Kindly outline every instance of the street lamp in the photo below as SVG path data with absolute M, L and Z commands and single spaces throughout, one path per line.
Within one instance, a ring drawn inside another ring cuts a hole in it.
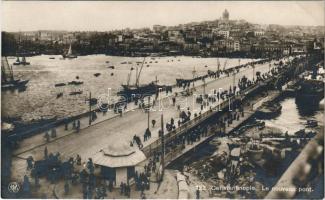
M 194 67 L 192 72 L 193 76 L 193 89 L 194 87 L 194 80 L 196 73 L 195 67 Z

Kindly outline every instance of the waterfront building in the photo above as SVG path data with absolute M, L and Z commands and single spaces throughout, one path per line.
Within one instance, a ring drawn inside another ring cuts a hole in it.
M 229 52 L 233 52 L 234 50 L 234 40 L 232 39 L 230 39 L 226 41 L 226 51 Z
M 169 41 L 174 42 L 178 41 L 180 38 L 183 38 L 180 32 L 180 30 L 168 30 L 168 37 Z
M 49 41 L 53 40 L 53 37 L 51 32 L 47 31 L 39 31 L 38 34 L 38 40 L 43 41 Z
M 240 51 L 240 42 L 238 41 L 234 41 L 234 51 Z
M 201 49 L 200 48 L 199 44 L 195 43 L 185 43 L 184 46 L 184 51 L 193 52 L 197 52 Z
M 228 37 L 229 39 L 229 31 L 225 30 L 221 30 L 217 32 L 219 33 L 218 34 L 222 36 L 227 39 Z
M 93 162 L 96 166 L 100 166 L 101 170 L 101 175 L 104 179 L 112 181 L 115 183 L 115 187 L 119 187 L 121 182 L 125 183 L 134 184 L 134 179 L 135 171 L 140 171 L 142 170 L 139 164 L 146 160 L 146 156 L 144 154 L 136 145 L 131 147 L 129 144 L 125 143 L 121 144 L 117 142 L 99 151 L 92 156 Z
M 295 54 L 304 53 L 307 51 L 306 47 L 304 45 L 298 44 L 294 44 L 291 48 L 291 53 Z
M 165 30 L 166 28 L 166 26 L 158 25 L 153 25 L 153 31 L 157 33 L 157 32 L 161 32 Z
M 263 31 L 254 31 L 254 36 L 264 36 L 265 32 Z

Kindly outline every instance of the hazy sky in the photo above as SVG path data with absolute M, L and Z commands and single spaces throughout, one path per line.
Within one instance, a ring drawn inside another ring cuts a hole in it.
M 224 9 L 228 9 L 230 15 L 230 19 L 244 19 L 252 23 L 267 24 L 296 25 L 324 25 L 324 1 L 266 1 L 262 2 L 252 1 L 232 1 L 228 2 L 224 1 L 205 1 L 201 2 L 191 1 L 187 2 L 183 1 L 161 1 L 157 2 L 149 1 L 138 2 L 116 1 L 84 1 L 80 2 L 76 1 L 69 2 L 59 1 L 2 1 L 2 30 L 9 31 L 51 30 L 90 30 L 105 31 L 113 29 L 151 27 L 155 24 L 168 25 L 176 25 L 196 21 L 219 19 Z

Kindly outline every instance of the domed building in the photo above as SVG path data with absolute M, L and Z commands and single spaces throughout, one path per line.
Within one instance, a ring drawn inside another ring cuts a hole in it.
M 126 183 L 133 184 L 134 180 L 135 169 L 137 165 L 146 160 L 146 157 L 143 152 L 139 150 L 136 146 L 131 147 L 128 143 L 119 144 L 121 143 L 116 143 L 105 148 L 100 150 L 92 157 L 94 164 L 101 167 L 101 176 L 105 179 L 115 182 L 115 187 L 119 187 L 121 182 Z

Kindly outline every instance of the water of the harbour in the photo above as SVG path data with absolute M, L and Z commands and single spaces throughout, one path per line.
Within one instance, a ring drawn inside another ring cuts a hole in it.
M 270 127 L 274 127 L 279 129 L 283 132 L 287 132 L 291 135 L 300 130 L 305 128 L 306 121 L 311 119 L 313 120 L 317 120 L 318 124 L 322 124 L 323 126 L 323 120 L 324 116 L 323 114 L 323 110 L 321 110 L 319 106 L 312 106 L 314 107 L 300 105 L 296 103 L 295 98 L 286 98 L 280 102 L 282 106 L 281 114 L 277 117 L 273 119 L 269 120 L 265 120 L 265 125 Z
M 312 119 L 317 120 L 319 125 L 324 126 L 324 110 L 317 106 L 312 108 L 302 107 L 297 105 L 295 99 L 290 97 L 283 99 L 279 102 L 282 106 L 282 110 L 279 116 L 278 116 L 273 119 L 268 120 L 264 120 L 266 126 L 273 127 L 281 130 L 283 133 L 287 131 L 291 135 L 300 130 L 306 128 L 306 124 L 307 120 Z M 195 162 L 202 159 L 210 156 L 214 154 L 216 150 L 215 146 L 209 143 L 205 143 L 207 144 L 202 145 L 193 153 L 189 156 L 182 158 L 181 157 L 182 161 L 178 161 L 172 164 L 171 168 L 176 169 L 181 169 L 185 165 L 191 165 L 191 163 Z M 308 110 L 308 112 L 305 111 Z
M 323 120 L 324 116 L 324 110 L 319 107 L 307 108 L 309 107 L 298 106 L 295 101 L 295 98 L 285 98 L 279 102 L 282 106 L 282 111 L 280 115 L 273 119 L 269 120 L 264 120 L 267 127 L 268 126 L 275 127 L 279 129 L 284 132 L 286 131 L 290 134 L 294 134 L 295 132 L 305 128 L 305 124 L 308 119 L 313 119 L 318 121 L 318 124 L 324 126 Z M 170 165 L 169 168 L 173 169 L 182 170 L 185 165 L 190 167 L 197 161 L 209 159 L 216 151 L 217 147 L 209 143 L 205 143 L 197 148 L 196 150 L 189 155 L 181 157 L 180 159 Z M 261 183 L 267 187 L 271 187 L 275 185 L 278 180 L 291 163 L 296 157 L 299 153 L 298 151 L 296 152 L 290 152 L 282 163 L 279 164 L 276 174 L 271 175 L 261 168 L 257 167 L 254 170 L 255 174 L 255 180 Z M 314 196 L 318 196 L 323 193 L 323 188 L 321 187 L 314 192 Z M 201 163 L 202 165 L 205 163 Z
M 15 78 L 25 79 L 29 80 L 28 86 L 26 90 L 22 92 L 14 91 L 16 92 L 2 92 L 2 117 L 17 117 L 27 122 L 32 120 L 49 119 L 55 117 L 60 118 L 77 115 L 87 110 L 87 104 L 85 101 L 91 91 L 93 97 L 97 97 L 102 94 L 107 94 L 109 88 L 111 88 L 111 95 L 116 94 L 122 84 L 126 84 L 131 67 L 134 67 L 129 84 L 134 84 L 135 78 L 136 66 L 140 67 L 141 64 L 137 65 L 136 62 L 143 62 L 143 57 L 125 57 L 98 55 L 81 56 L 76 59 L 62 59 L 62 56 L 42 55 L 40 56 L 28 57 L 27 60 L 32 65 L 24 66 L 17 66 L 13 65 L 14 74 Z M 157 83 L 172 85 L 176 83 L 176 78 L 192 78 L 194 67 L 197 75 L 201 75 L 206 74 L 208 70 L 217 70 L 217 58 L 198 58 L 182 56 L 176 57 L 162 57 L 153 59 L 147 57 L 140 79 L 140 84 L 148 83 L 155 80 L 156 75 L 159 82 Z M 226 59 L 227 63 L 226 68 L 232 67 L 239 64 L 239 59 L 218 58 L 222 69 Z M 63 87 L 55 87 L 54 85 L 58 83 L 66 83 L 73 80 L 77 81 L 83 81 L 84 84 L 77 86 L 68 85 Z M 83 90 L 83 94 L 75 96 L 69 95 L 69 92 Z M 240 59 L 240 64 L 244 64 L 253 60 L 251 59 Z M 9 64 L 13 64 L 16 58 L 8 58 Z M 63 92 L 63 97 L 57 99 L 57 94 Z M 130 62 L 133 64 L 120 64 L 123 62 Z M 102 73 L 97 77 L 93 76 L 96 73 Z M 107 68 L 114 65 L 115 69 Z M 48 59 L 53 56 L 56 59 Z M 78 80 L 75 77 L 79 76 Z

